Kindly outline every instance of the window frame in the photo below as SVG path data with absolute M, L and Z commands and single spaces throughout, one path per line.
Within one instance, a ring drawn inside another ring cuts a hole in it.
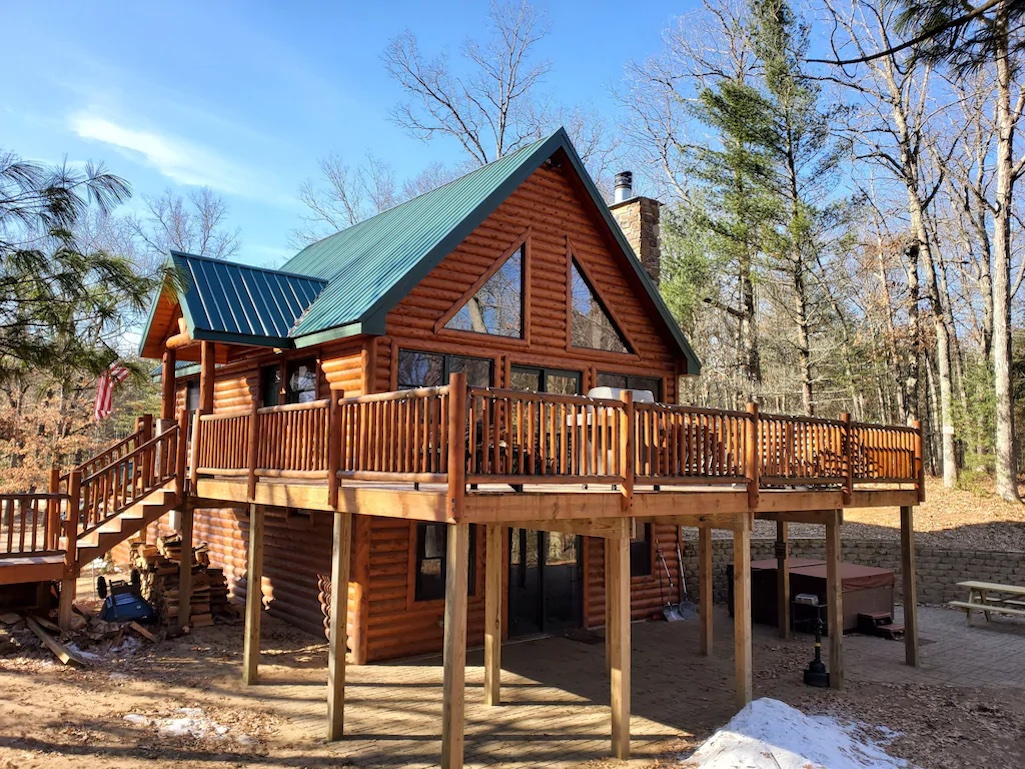
M 596 284 L 588 270 L 577 255 L 577 250 L 571 242 L 567 241 L 565 277 L 566 283 L 566 336 L 565 343 L 567 352 L 584 353 L 613 361 L 622 361 L 627 358 L 638 360 L 637 347 L 616 314 L 597 289 Z M 573 343 L 573 272 L 574 266 L 580 274 L 595 300 L 609 319 L 625 347 L 625 352 L 578 346 Z
M 512 384 L 512 378 L 516 370 L 538 372 L 540 389 L 536 391 L 526 391 L 531 392 L 545 393 L 549 392 L 547 388 L 547 380 L 549 376 L 576 376 L 578 383 L 578 395 L 583 395 L 584 379 L 584 372 L 581 370 L 565 369 L 531 365 L 527 364 L 520 364 L 512 363 L 509 368 L 509 380 L 508 385 L 510 389 L 516 389 Z
M 455 300 L 451 307 L 434 323 L 433 332 L 438 335 L 480 339 L 502 340 L 502 345 L 529 346 L 530 341 L 531 273 L 532 248 L 531 243 L 532 227 L 528 226 L 479 278 Z M 521 332 L 519 336 L 510 336 L 496 335 L 467 330 L 449 328 L 445 327 L 466 304 L 502 267 L 518 251 L 522 251 L 521 264 L 521 301 L 520 305 L 521 321 Z
M 395 356 L 395 382 L 397 390 L 414 389 L 420 387 L 427 387 L 442 386 L 447 385 L 452 372 L 452 359 L 461 359 L 488 363 L 488 384 L 483 386 L 494 387 L 496 366 L 494 358 L 486 356 L 475 356 L 452 353 L 446 353 L 434 350 L 425 350 L 402 347 Z M 423 355 L 439 357 L 441 361 L 441 381 L 438 385 L 424 384 L 403 384 L 400 374 L 402 370 L 401 361 L 402 356 L 407 354 Z
M 444 604 L 447 571 L 448 536 L 451 526 L 444 523 L 421 521 L 409 521 L 409 574 L 407 588 L 407 604 L 408 608 Z M 417 595 L 420 584 L 421 564 L 426 560 L 438 560 L 441 576 L 441 594 L 437 596 L 431 595 L 424 597 Z M 430 526 L 444 527 L 445 539 L 441 555 L 430 558 L 421 558 L 420 532 Z M 479 592 L 477 582 L 478 572 L 477 563 L 478 557 L 477 524 L 470 524 L 468 548 L 469 552 L 468 569 L 468 597 L 476 596 Z
M 623 377 L 627 386 L 623 389 L 636 390 L 645 390 L 649 388 L 636 386 L 636 380 L 641 379 L 652 381 L 657 383 L 657 389 L 653 394 L 656 402 L 662 402 L 663 394 L 665 386 L 664 378 L 660 376 L 650 376 L 612 371 L 597 371 L 595 377 L 595 386 L 599 387 L 603 386 L 618 387 L 618 385 L 602 385 L 598 380 L 603 376 Z
M 320 368 L 318 358 L 314 356 L 295 358 L 284 361 L 282 384 L 285 405 L 314 402 L 318 399 L 319 389 Z M 312 392 L 313 396 L 310 401 L 302 401 L 297 397 L 306 390 L 292 390 L 290 383 L 293 371 L 298 372 L 298 368 L 304 365 L 311 366 L 313 373 L 313 385 Z

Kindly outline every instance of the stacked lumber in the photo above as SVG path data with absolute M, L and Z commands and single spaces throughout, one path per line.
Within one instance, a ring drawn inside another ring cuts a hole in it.
M 137 541 L 131 544 L 132 565 L 140 571 L 142 597 L 151 603 L 157 613 L 158 621 L 165 626 L 176 625 L 180 607 L 179 580 L 182 552 L 182 542 L 179 535 L 159 536 L 155 545 Z M 192 562 L 192 592 L 189 608 L 189 626 L 202 627 L 212 625 L 214 614 L 225 616 L 231 614 L 227 597 L 227 583 L 221 568 L 210 568 L 207 543 L 202 543 L 193 548 Z

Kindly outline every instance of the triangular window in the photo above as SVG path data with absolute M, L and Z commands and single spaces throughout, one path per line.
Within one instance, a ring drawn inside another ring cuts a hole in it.
M 571 290 L 572 300 L 571 323 L 571 346 L 576 347 L 628 354 L 630 350 L 624 336 L 615 324 L 574 258 L 571 264 Z
M 444 326 L 445 328 L 506 337 L 521 338 L 523 334 L 523 278 L 524 248 L 521 244 L 467 301 Z

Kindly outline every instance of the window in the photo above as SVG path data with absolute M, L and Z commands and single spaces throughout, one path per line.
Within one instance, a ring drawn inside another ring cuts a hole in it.
M 286 403 L 308 403 L 316 400 L 317 376 L 316 368 L 317 364 L 315 359 L 303 359 L 287 363 L 286 378 Z
M 572 299 L 570 336 L 572 346 L 621 353 L 629 353 L 630 351 L 624 337 L 616 326 L 591 285 L 587 280 L 577 262 L 573 259 L 571 270 L 571 289 Z
M 511 389 L 569 395 L 580 395 L 582 380 L 580 372 L 530 367 L 513 366 L 510 373 L 510 385 Z
M 414 596 L 414 601 L 423 601 L 443 599 L 445 594 L 448 525 L 437 523 L 417 523 L 416 528 L 416 562 Z M 473 595 L 475 591 L 475 552 L 476 526 L 471 525 L 469 532 L 469 555 L 468 594 Z
M 185 401 L 186 405 L 186 409 L 190 412 L 197 410 L 200 406 L 200 384 L 198 380 L 191 380 L 186 383 Z
M 631 577 L 651 576 L 652 572 L 651 524 L 644 524 L 636 528 L 636 534 L 630 541 L 630 571 Z
M 521 245 L 475 293 L 446 324 L 444 328 L 508 337 L 522 338 L 523 282 L 523 247 Z
M 265 407 L 280 405 L 281 366 L 277 364 L 265 366 L 260 369 L 261 391 L 261 406 Z
M 492 383 L 492 369 L 493 363 L 491 359 L 408 350 L 400 350 L 398 362 L 398 385 L 400 389 L 440 386 L 448 383 L 451 373 L 462 372 L 466 374 L 468 385 L 475 387 L 490 387 Z
M 599 372 L 596 377 L 596 386 L 611 387 L 621 389 L 640 390 L 651 391 L 656 401 L 661 401 L 662 395 L 661 390 L 663 381 L 659 378 L 638 376 L 605 372 Z

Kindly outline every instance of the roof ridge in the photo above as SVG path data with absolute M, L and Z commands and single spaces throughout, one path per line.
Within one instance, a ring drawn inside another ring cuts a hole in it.
M 267 273 L 302 279 L 325 284 L 327 280 L 316 276 L 269 267 L 253 265 L 236 261 L 189 253 L 176 249 L 169 249 L 169 255 L 210 262 L 221 265 L 225 265 Z

